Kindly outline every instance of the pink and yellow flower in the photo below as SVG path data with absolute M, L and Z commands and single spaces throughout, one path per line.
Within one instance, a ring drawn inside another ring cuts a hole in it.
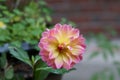
M 48 30 L 48 29 L 44 32 L 42 33 L 42 37 L 39 43 L 40 53 L 39 53 L 42 58 L 43 62 L 44 61 L 50 66 L 57 69 L 63 68 L 67 69 L 67 70 L 72 68 L 74 64 L 75 64 L 81 61 L 82 59 L 82 55 L 84 52 L 86 47 L 85 42 L 85 40 L 81 34 L 80 36 L 79 30 L 71 27 L 71 26 L 66 24 L 62 25 L 60 24 L 56 24 L 53 29 Z

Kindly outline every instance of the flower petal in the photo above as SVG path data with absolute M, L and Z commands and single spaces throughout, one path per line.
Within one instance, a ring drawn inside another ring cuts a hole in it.
M 60 30 L 62 26 L 62 25 L 58 23 L 58 24 L 55 25 L 55 28 L 58 30 Z
M 71 69 L 71 65 L 64 63 L 63 66 L 63 68 L 67 69 L 67 70 Z
M 80 59 L 80 57 L 78 56 L 72 56 L 72 58 L 73 62 L 78 63 L 79 63 Z
M 63 64 L 63 60 L 61 55 L 59 55 L 55 60 L 55 64 L 57 69 L 60 69 L 61 68 Z
M 43 47 L 47 50 L 51 52 L 52 51 L 56 50 L 58 43 L 57 39 L 54 37 L 48 37 L 47 41 L 48 42 L 44 43 Z
M 49 53 L 49 58 L 51 59 L 56 58 L 59 54 L 59 52 L 55 50 L 55 51 Z
M 78 55 L 82 54 L 85 50 L 82 46 L 77 45 L 71 48 L 73 48 L 71 51 L 72 54 L 77 56 Z
M 65 56 L 67 55 L 62 55 L 63 60 L 66 64 L 70 65 L 71 64 L 70 61 L 69 57 Z

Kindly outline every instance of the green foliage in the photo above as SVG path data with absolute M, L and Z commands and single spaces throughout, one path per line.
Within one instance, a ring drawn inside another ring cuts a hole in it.
M 2 55 L 1 53 L 0 62 L 0 68 L 4 68 L 7 64 L 6 54 L 4 52 Z
M 96 51 L 92 53 L 89 57 L 89 59 L 93 59 L 94 57 L 98 56 L 99 53 Z
M 32 67 L 32 64 L 30 60 L 28 55 L 23 49 L 14 47 L 9 47 L 10 54 L 14 56 L 16 58 L 26 63 L 30 66 Z
M 114 64 L 117 72 L 120 76 L 120 62 L 118 61 L 114 61 Z
M 13 80 L 25 80 L 24 76 L 18 75 L 20 74 L 15 74 Z
M 110 69 L 106 69 L 104 70 L 94 74 L 91 79 L 92 80 L 115 80 L 114 74 L 112 70 Z
M 10 66 L 6 69 L 5 70 L 5 78 L 8 79 L 12 79 L 14 75 L 14 71 L 12 66 Z
M 68 73 L 69 72 L 73 70 L 77 70 L 75 68 L 69 69 L 71 70 L 61 69 L 54 69 L 50 67 L 47 66 L 46 63 L 41 60 L 40 60 L 36 63 L 35 68 L 35 80 L 40 80 L 38 79 L 44 80 L 49 73 L 62 74 Z
M 4 52 L 2 55 L 1 53 L 0 62 L 0 69 L 3 69 L 1 70 L 0 71 L 0 80 L 9 80 L 13 79 L 14 75 L 14 73 L 13 66 L 8 64 L 7 60 L 6 55 Z M 2 70 L 3 70 L 3 71 L 2 72 Z
M 44 68 L 39 68 L 36 70 L 43 70 L 51 72 L 57 74 L 62 74 L 67 73 L 73 70 L 77 70 L 75 68 L 69 69 L 71 70 L 61 69 L 54 69 L 50 67 L 42 67 Z
M 92 39 L 93 37 L 95 42 L 96 42 L 98 50 L 97 48 L 89 57 L 89 59 L 94 59 L 92 58 L 99 56 L 97 55 L 102 55 L 102 56 L 104 60 L 108 60 L 109 56 L 110 57 L 114 58 L 114 54 L 115 50 L 116 50 L 120 47 L 116 44 L 112 43 L 112 41 L 107 38 L 108 37 L 103 34 L 102 33 L 95 35 L 96 34 L 92 34 Z
M 34 66 L 34 79 L 37 80 L 45 80 L 45 79 L 48 75 L 50 72 L 43 70 L 36 70 L 39 68 L 43 67 L 47 67 L 46 63 L 44 62 L 40 59 L 41 60 L 38 60 L 36 64 Z
M 112 64 L 112 67 L 109 67 L 108 69 L 108 67 L 101 71 L 94 73 L 91 79 L 92 80 L 117 80 L 115 79 L 117 72 L 120 76 L 120 62 L 119 61 L 115 61 L 115 63 L 114 61 L 115 54 L 115 51 L 119 49 L 120 47 L 119 48 L 118 44 L 113 43 L 108 37 L 109 36 L 105 36 L 103 33 L 95 34 L 92 33 L 91 36 L 95 43 L 96 43 L 96 47 L 97 47 L 94 52 L 93 51 L 89 57 L 89 59 L 92 59 L 100 55 L 102 55 L 103 60 L 108 61 L 109 61 L 110 56 L 111 57 L 113 61 L 112 63 L 111 64 L 114 62 L 113 66 Z M 108 31 L 112 36 L 114 36 L 116 35 L 116 32 L 113 30 L 110 31 L 112 32 Z M 89 42 L 92 40 L 87 41 Z
M 29 58 L 28 53 L 23 50 L 23 49 L 15 47 L 10 47 L 9 50 L 10 50 L 10 54 L 13 55 L 13 56 L 21 61 L 22 61 L 27 64 L 29 64 L 29 66 L 31 66 L 33 70 L 33 76 L 35 80 L 44 80 L 50 72 L 53 73 L 57 74 L 61 74 L 68 73 L 70 71 L 75 70 L 75 68 L 69 70 L 63 69 L 54 69 L 50 67 L 47 66 L 45 62 L 44 63 L 38 55 L 36 56 L 32 56 L 31 59 Z M 9 71 L 8 73 L 10 73 Z
M 42 71 L 36 71 L 36 68 L 41 67 L 47 66 L 46 65 L 43 61 L 39 60 L 42 59 L 38 56 L 32 56 L 31 59 L 29 58 L 28 53 L 23 50 L 24 49 L 14 47 L 10 47 L 9 50 L 10 50 L 10 54 L 14 56 L 14 57 L 27 64 L 29 64 L 29 66 L 31 66 L 33 70 L 33 74 L 35 75 L 33 75 L 35 80 L 44 80 L 48 74 L 50 72 Z M 41 76 L 40 77 L 40 75 L 41 75 Z
M 3 33 L 1 34 L 0 35 L 0 45 L 2 45 L 6 43 L 8 43 L 14 45 L 18 47 L 21 47 L 21 44 L 24 42 L 28 43 L 33 46 L 37 44 L 41 36 L 41 33 L 45 30 L 46 26 L 47 23 L 51 21 L 51 16 L 50 18 L 51 10 L 46 6 L 46 2 L 42 0 L 38 0 L 38 2 L 33 1 L 31 0 L 28 5 L 27 5 L 21 10 L 18 8 L 14 8 L 11 10 L 9 10 L 9 9 L 6 5 L 2 4 L 0 6 L 0 12 L 1 10 L 0 17 L 0 22 L 4 23 L 6 26 L 6 28 L 4 29 L 0 28 L 0 33 Z M 35 46 L 34 48 L 36 48 Z
M 63 24 L 68 24 L 74 26 L 72 27 L 76 27 L 76 24 L 74 22 L 70 21 L 65 18 L 62 18 L 60 23 Z

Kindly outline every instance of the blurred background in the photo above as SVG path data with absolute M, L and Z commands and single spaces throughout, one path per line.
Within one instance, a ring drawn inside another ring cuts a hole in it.
M 47 1 L 49 7 L 52 9 L 53 9 L 54 13 L 52 14 L 53 22 L 53 23 L 57 23 L 60 22 L 61 18 L 65 18 L 76 23 L 79 28 L 83 30 L 80 31 L 85 32 L 91 31 L 95 32 L 99 32 L 103 31 L 103 29 L 112 27 L 113 28 L 117 30 L 119 33 L 120 27 L 120 23 L 119 25 L 120 19 L 120 7 L 119 9 L 120 5 L 120 1 L 118 0 L 46 0 L 46 3 Z
M 80 29 L 81 34 L 83 34 L 86 39 L 87 48 L 85 53 L 83 56 L 83 60 L 78 64 L 75 67 L 77 70 L 72 71 L 62 76 L 62 80 L 120 80 L 120 27 L 120 0 L 0 0 L 0 46 L 1 44 L 0 50 L 1 56 L 3 52 L 5 54 L 8 50 L 8 46 L 10 45 L 14 45 L 19 47 L 23 47 L 24 49 L 28 51 L 32 49 L 37 50 L 38 50 L 38 47 L 36 47 L 39 41 L 41 33 L 47 28 L 51 28 L 54 24 L 59 23 L 65 24 L 63 23 L 69 24 Z M 1 69 L 4 65 L 5 64 L 1 64 Z M 6 62 L 11 64 L 11 61 Z M 15 64 L 13 67 L 16 68 Z M 1 59 L 3 59 L 2 56 Z

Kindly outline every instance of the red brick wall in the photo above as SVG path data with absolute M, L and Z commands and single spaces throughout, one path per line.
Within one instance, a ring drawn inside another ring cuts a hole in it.
M 57 23 L 60 22 L 61 18 L 65 17 L 66 18 L 69 20 L 73 21 L 73 22 L 77 23 L 77 26 L 83 30 L 86 31 L 92 30 L 98 32 L 102 30 L 103 28 L 107 27 L 111 27 L 116 28 L 119 32 L 120 28 L 120 0 L 47 0 L 45 1 L 49 4 L 47 5 L 54 10 L 53 17 L 52 15 L 53 19 L 53 23 Z

